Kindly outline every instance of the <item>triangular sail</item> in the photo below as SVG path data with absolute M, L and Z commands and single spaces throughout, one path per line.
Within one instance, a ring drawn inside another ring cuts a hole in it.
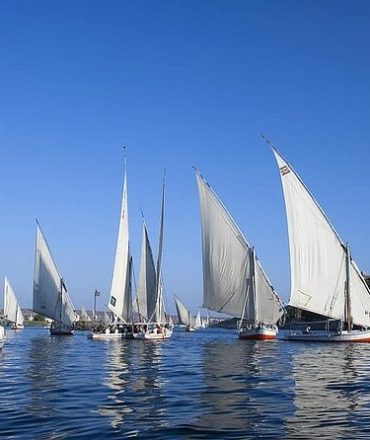
M 124 178 L 123 190 L 120 217 L 118 236 L 117 240 L 115 260 L 108 308 L 113 312 L 116 317 L 126 322 L 132 322 L 132 308 L 131 285 L 131 260 L 129 242 L 128 208 L 127 197 L 127 187 L 126 172 Z
M 156 296 L 157 294 L 156 303 L 156 307 L 155 316 L 153 316 L 152 320 L 159 323 L 165 323 L 166 319 L 164 300 L 163 294 L 162 265 L 163 242 L 164 234 L 164 224 L 165 202 L 165 191 L 166 181 L 164 176 L 162 191 L 161 211 L 159 236 L 158 251 L 157 263 L 156 274 L 157 279 L 156 288 Z
M 84 321 L 91 321 L 91 319 L 88 314 L 84 306 L 82 306 L 81 309 L 81 320 Z
M 17 325 L 23 325 L 24 319 L 18 300 L 12 287 L 9 281 L 5 276 L 4 285 L 4 315 L 7 320 Z
M 137 293 L 137 310 L 142 321 L 147 321 L 154 315 L 156 307 L 156 275 L 153 257 L 148 235 L 145 224 L 143 221 L 141 258 Z
M 345 320 L 346 257 L 347 253 L 345 245 L 335 230 L 320 206 L 288 162 L 287 163 L 275 148 L 273 150 L 280 172 L 285 202 L 288 227 L 291 274 L 291 291 L 289 305 L 331 318 Z M 350 261 L 350 286 L 353 323 L 362 326 L 370 326 L 370 291 L 355 263 Z
M 269 324 L 274 324 L 283 313 L 281 304 L 259 263 L 253 264 L 251 248 L 242 233 L 225 207 L 212 189 L 197 170 L 196 176 L 200 200 L 202 233 L 203 277 L 203 307 L 250 321 L 256 322 L 257 320 Z
M 202 327 L 202 320 L 200 314 L 199 310 L 195 318 L 195 322 L 194 326 L 195 328 L 199 328 Z
M 35 262 L 33 290 L 33 311 L 39 314 L 61 323 L 67 326 L 72 326 L 76 319 L 74 307 L 70 298 L 63 280 L 54 261 L 46 241 L 38 224 L 37 223 Z
M 175 304 L 177 312 L 179 323 L 182 325 L 189 326 L 192 324 L 191 320 L 191 316 L 190 312 L 186 307 L 182 301 L 175 295 Z

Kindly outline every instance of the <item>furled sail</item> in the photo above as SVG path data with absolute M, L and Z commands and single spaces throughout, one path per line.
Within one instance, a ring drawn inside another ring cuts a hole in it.
M 346 258 L 347 254 L 346 247 L 318 203 L 288 162 L 284 160 L 277 150 L 272 148 L 280 171 L 285 203 L 288 228 L 290 257 L 291 279 L 291 291 L 289 305 L 331 318 L 345 320 Z M 349 289 L 351 297 L 351 311 L 353 323 L 362 326 L 370 326 L 370 292 L 365 281 L 355 263 L 351 259 L 350 266 Z
M 275 324 L 283 312 L 283 308 L 274 290 L 263 271 L 258 261 L 255 265 L 254 253 L 240 230 L 223 204 L 212 189 L 197 170 L 196 176 L 200 200 L 202 233 L 203 277 L 203 307 L 216 311 L 254 322 L 259 321 L 268 324 Z
M 19 302 L 9 281 L 5 276 L 4 285 L 4 315 L 7 320 L 13 323 L 17 326 L 22 326 L 24 322 L 24 319 Z
M 140 316 L 141 320 L 148 321 L 155 314 L 156 304 L 156 275 L 153 257 L 151 248 L 145 223 L 143 221 L 141 258 L 138 284 L 137 291 L 137 310 Z
M 76 319 L 75 310 L 63 280 L 54 261 L 49 248 L 40 227 L 37 223 L 35 262 L 33 290 L 33 311 L 39 314 L 61 323 L 67 326 L 72 326 Z
M 117 318 L 125 322 L 132 322 L 132 306 L 131 283 L 132 266 L 131 261 L 129 241 L 128 209 L 127 196 L 127 187 L 126 172 L 124 178 L 123 190 L 120 217 L 118 236 L 117 240 L 115 260 L 108 308 L 112 311 Z

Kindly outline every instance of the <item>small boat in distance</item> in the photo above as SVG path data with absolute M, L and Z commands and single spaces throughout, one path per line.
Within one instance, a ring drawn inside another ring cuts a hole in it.
M 100 340 L 113 339 L 132 338 L 132 297 L 131 290 L 132 268 L 132 259 L 130 251 L 129 240 L 128 208 L 127 193 L 126 164 L 124 160 L 124 177 L 120 217 L 113 274 L 108 307 L 114 315 L 114 321 L 105 323 L 92 330 L 87 337 L 94 339 L 102 339 Z
M 12 324 L 12 329 L 24 329 L 24 319 L 22 311 L 19 302 L 11 285 L 9 281 L 5 276 L 4 283 L 4 317 L 8 322 Z
M 195 170 L 200 200 L 202 237 L 203 273 L 203 307 L 219 313 L 227 314 L 240 319 L 238 326 L 238 334 L 241 339 L 275 339 L 278 331 L 276 324 L 284 313 L 284 307 L 261 266 L 254 249 L 249 244 L 226 208 L 210 186 L 200 174 L 198 170 Z
M 174 295 L 175 300 L 175 304 L 178 317 L 179 324 L 185 327 L 185 331 L 190 332 L 195 331 L 196 329 L 196 323 L 197 325 L 196 317 L 192 316 L 191 313 L 177 295 Z M 201 327 L 201 322 L 198 323 L 198 328 Z M 200 320 L 200 313 L 199 315 L 199 322 Z
M 171 338 L 173 331 L 173 324 L 171 318 L 166 315 L 163 293 L 162 272 L 162 260 L 163 240 L 164 218 L 165 194 L 165 178 L 163 182 L 160 224 L 159 245 L 156 269 L 154 263 L 152 252 L 144 219 L 143 220 L 142 245 L 140 269 L 136 303 L 140 321 L 134 325 L 134 331 L 133 335 L 135 339 L 152 340 Z
M 41 315 L 53 320 L 50 330 L 50 335 L 72 335 L 74 330 L 74 325 L 77 319 L 74 306 L 67 290 L 64 280 L 57 267 L 51 253 L 48 245 L 37 221 L 36 244 L 33 292 L 33 311 Z
M 298 323 L 287 330 L 283 338 L 287 340 L 322 342 L 370 342 L 370 290 L 362 274 L 351 257 L 349 246 L 343 242 L 318 203 L 289 163 L 284 159 L 271 142 L 267 141 L 271 145 L 280 173 L 285 202 L 288 227 L 291 275 L 291 289 L 289 305 L 296 309 L 308 311 L 322 316 L 325 322 Z
M 91 322 L 91 318 L 88 314 L 85 307 L 83 305 L 81 308 L 80 320 L 86 322 Z

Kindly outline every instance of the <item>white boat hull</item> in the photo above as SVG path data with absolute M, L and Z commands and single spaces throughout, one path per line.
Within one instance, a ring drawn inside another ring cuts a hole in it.
M 89 339 L 98 340 L 113 340 L 128 339 L 132 339 L 133 336 L 132 333 L 128 333 L 124 334 L 125 333 L 119 333 L 115 334 L 115 333 L 108 334 L 104 333 L 99 333 L 91 332 L 87 335 Z
M 172 329 L 165 329 L 165 331 L 161 332 L 140 331 L 140 332 L 133 333 L 133 338 L 135 339 L 148 340 L 159 340 L 168 339 L 172 337 L 173 331 Z
M 276 327 L 268 327 L 254 328 L 254 327 L 249 329 L 243 328 L 239 331 L 239 337 L 240 339 L 259 340 L 267 340 L 276 339 L 278 331 Z
M 323 331 L 312 331 L 307 333 L 302 331 L 288 331 L 281 335 L 279 339 L 291 341 L 323 342 L 353 342 L 366 343 L 370 342 L 370 330 L 363 331 L 359 330 L 354 330 L 350 332 L 346 331 L 342 331 L 341 333 L 330 333 Z

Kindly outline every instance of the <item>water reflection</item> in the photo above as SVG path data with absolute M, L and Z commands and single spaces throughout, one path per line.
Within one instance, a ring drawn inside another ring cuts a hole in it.
M 196 430 L 203 430 L 213 437 L 221 438 L 228 436 L 235 438 L 254 438 L 260 436 L 273 436 L 277 438 L 283 436 L 283 429 L 281 425 L 281 414 L 292 414 L 292 406 L 289 400 L 292 385 L 287 373 L 274 359 L 278 354 L 280 343 L 276 342 L 267 343 L 263 341 L 243 341 L 231 340 L 226 342 L 213 341 L 203 344 L 204 389 L 201 396 L 202 405 L 204 413 L 199 417 L 195 425 Z M 274 398 L 279 400 L 279 408 L 274 410 L 271 403 Z
M 66 362 L 68 358 L 68 350 L 70 350 L 72 345 L 72 337 L 50 337 L 47 333 L 33 338 L 29 340 L 28 363 L 27 361 L 28 368 L 26 374 L 29 380 L 30 387 L 29 394 L 30 399 L 26 407 L 27 411 L 41 417 L 47 418 L 52 416 L 58 399 L 60 395 L 64 390 L 64 380 L 66 372 Z
M 110 423 L 113 428 L 118 428 L 121 424 L 124 418 L 125 414 L 129 413 L 133 411 L 125 401 L 125 388 L 129 381 L 130 373 L 130 366 L 131 356 L 130 349 L 131 345 L 125 341 L 110 341 L 108 350 L 105 368 L 106 374 L 103 384 L 110 389 L 111 392 L 107 395 L 108 402 L 99 408 L 99 414 L 110 418 Z
M 165 417 L 165 404 L 162 390 L 166 383 L 163 373 L 162 342 L 145 343 L 141 341 L 125 340 L 109 344 L 106 360 L 104 385 L 109 389 L 106 402 L 98 408 L 99 415 L 109 417 L 111 427 L 117 430 L 123 431 L 131 430 L 137 432 L 137 424 L 141 424 L 141 430 L 150 429 L 162 424 Z
M 305 347 L 296 346 L 296 351 L 293 355 L 293 376 L 295 380 L 295 390 L 294 403 L 296 408 L 294 417 L 288 419 L 286 425 L 289 438 L 360 438 L 362 431 L 357 432 L 364 420 L 363 409 L 369 410 L 370 404 L 369 385 L 367 380 L 369 359 L 367 346 L 362 344 L 335 344 L 311 345 L 305 344 Z M 370 419 L 366 415 L 366 422 L 369 423 Z

